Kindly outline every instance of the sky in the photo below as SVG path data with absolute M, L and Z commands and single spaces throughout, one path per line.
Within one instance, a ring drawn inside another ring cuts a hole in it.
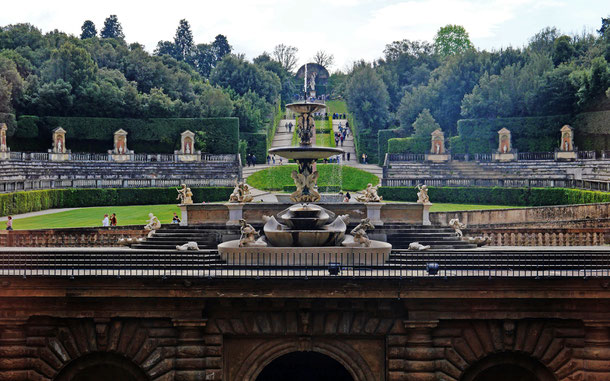
M 385 44 L 404 39 L 432 41 L 439 28 L 448 24 L 463 25 L 477 49 L 492 50 L 510 46 L 521 47 L 535 34 L 547 26 L 553 26 L 566 34 L 580 34 L 584 31 L 593 32 L 601 26 L 601 18 L 610 16 L 610 2 L 606 0 L 354 0 L 212 0 L 147 1 L 113 0 L 96 1 L 70 0 L 3 0 L 0 26 L 28 22 L 46 32 L 56 29 L 79 36 L 84 20 L 94 21 L 99 33 L 107 16 L 117 14 L 128 43 L 139 42 L 151 53 L 159 40 L 172 40 L 180 19 L 188 19 L 196 43 L 210 43 L 218 33 L 226 35 L 235 52 L 244 54 L 251 59 L 281 43 L 298 47 L 299 65 L 310 61 L 317 51 L 322 50 L 334 54 L 335 63 L 331 70 L 346 70 L 353 62 L 362 59 L 369 61 L 382 57 Z

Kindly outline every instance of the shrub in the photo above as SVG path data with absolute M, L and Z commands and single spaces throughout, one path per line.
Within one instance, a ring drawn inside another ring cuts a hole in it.
M 267 149 L 266 138 L 266 134 L 262 133 L 242 133 L 241 136 L 247 143 L 247 154 L 252 154 L 256 155 L 256 163 L 261 164 L 266 163 Z M 241 159 L 245 162 L 245 157 Z
M 575 189 L 557 188 L 532 188 L 472 187 L 429 187 L 429 197 L 432 202 L 443 203 L 468 204 L 495 205 L 528 206 L 562 205 L 610 202 L 610 193 Z M 413 187 L 381 187 L 378 192 L 385 200 L 413 202 L 417 201 L 417 189 Z
M 177 193 L 175 188 L 113 188 L 75 189 L 59 189 L 41 190 L 0 194 L 0 216 L 25 213 L 53 208 L 64 208 L 98 206 L 144 205 L 153 204 L 168 204 L 177 203 L 176 199 Z M 204 202 L 227 201 L 232 191 L 232 187 L 196 187 L 191 189 L 193 193 L 193 199 L 197 202 L 206 201 Z
M 140 119 L 115 118 L 71 117 L 43 117 L 23 116 L 18 119 L 17 129 L 11 141 L 12 149 L 16 151 L 23 150 L 46 151 L 50 146 L 51 142 L 52 130 L 60 126 L 66 130 L 67 147 L 74 152 L 105 152 L 113 147 L 113 135 L 116 130 L 123 129 L 128 132 L 128 148 L 138 152 L 172 153 L 180 147 L 180 134 L 186 130 L 196 133 L 200 131 L 205 133 L 198 135 L 210 153 L 238 153 L 239 123 L 237 118 L 200 118 L 196 119 L 182 118 L 162 118 Z
M 388 143 L 390 139 L 395 138 L 404 138 L 406 135 L 406 131 L 403 129 L 384 129 L 378 131 L 378 164 L 383 166 L 385 158 L 385 154 L 389 152 L 388 147 Z
M 430 147 L 430 138 L 412 137 L 407 137 L 405 138 L 393 138 L 388 140 L 388 153 L 425 153 L 429 151 Z

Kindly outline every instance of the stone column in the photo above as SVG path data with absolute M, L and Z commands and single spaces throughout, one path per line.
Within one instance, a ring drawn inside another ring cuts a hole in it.
M 381 219 L 381 208 L 383 207 L 384 203 L 375 203 L 367 202 L 365 204 L 367 212 L 367 216 L 370 220 L 371 223 L 376 226 L 381 226 L 383 225 L 383 221 Z
M 585 326 L 585 343 L 582 356 L 583 357 L 585 372 L 585 379 L 588 381 L 603 381 L 610 380 L 610 369 L 607 364 L 610 364 L 610 321 L 602 320 L 589 320 L 583 322 Z
M 204 330 L 207 323 L 207 319 L 173 319 L 172 321 L 177 330 L 176 360 L 175 365 L 175 380 L 187 381 L 210 380 L 222 380 L 221 336 L 217 335 L 205 335 Z
M 406 379 L 416 381 L 428 381 L 437 380 L 436 375 L 436 366 L 435 361 L 439 357 L 436 349 L 433 347 L 432 338 L 432 330 L 438 326 L 438 320 L 423 321 L 407 320 L 403 322 L 407 334 L 405 346 L 404 363 L 404 370 L 407 375 Z

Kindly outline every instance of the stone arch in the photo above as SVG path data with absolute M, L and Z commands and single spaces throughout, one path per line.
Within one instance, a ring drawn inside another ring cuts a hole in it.
M 29 324 L 29 341 L 38 343 L 35 350 L 36 354 L 31 364 L 32 370 L 48 379 L 53 380 L 66 368 L 73 362 L 90 355 L 108 354 L 110 356 L 117 356 L 133 363 L 146 374 L 146 380 L 160 380 L 166 378 L 167 374 L 172 372 L 174 358 L 171 350 L 167 347 L 175 338 L 176 334 L 173 325 L 166 320 L 112 319 L 57 319 L 40 317 L 33 319 Z
M 77 358 L 67 363 L 65 367 L 60 370 L 54 381 L 60 381 L 85 380 L 91 378 L 82 374 L 88 370 L 91 372 L 98 372 L 103 369 L 109 372 L 106 378 L 112 374 L 114 381 L 121 381 L 125 380 L 134 381 L 149 381 L 150 379 L 146 373 L 136 363 L 122 355 L 110 352 L 93 352 Z
M 536 381 L 557 381 L 557 379 L 551 371 L 539 361 L 525 354 L 516 352 L 504 352 L 492 354 L 480 360 L 468 368 L 461 377 L 459 381 L 478 381 L 483 374 L 498 367 L 502 367 L 511 366 L 515 368 L 520 369 L 535 377 Z
M 461 379 L 472 366 L 492 355 L 506 353 L 514 353 L 526 356 L 540 363 L 556 378 L 552 380 L 568 381 L 583 368 L 583 360 L 574 355 L 575 349 L 584 346 L 584 328 L 582 324 L 574 321 L 560 320 L 524 319 L 520 320 L 483 320 L 442 322 L 434 334 L 436 342 L 443 343 L 443 360 L 439 361 L 437 370 L 446 380 L 457 381 Z
M 295 339 L 279 339 L 266 342 L 260 345 L 250 353 L 242 364 L 233 380 L 254 381 L 262 370 L 274 360 L 282 356 L 293 352 L 310 351 L 318 352 L 331 358 L 337 361 L 348 371 L 355 381 L 371 381 L 375 380 L 374 374 L 366 362 L 359 353 L 350 346 L 344 343 L 333 340 L 318 340 L 310 338 L 299 338 Z

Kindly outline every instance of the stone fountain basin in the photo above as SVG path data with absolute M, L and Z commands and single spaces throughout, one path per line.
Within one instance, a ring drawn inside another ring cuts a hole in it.
M 332 263 L 341 266 L 381 266 L 387 262 L 392 248 L 392 244 L 373 240 L 370 247 L 346 247 L 342 246 L 320 247 L 239 247 L 239 240 L 233 240 L 221 244 L 217 247 L 221 257 L 228 265 L 239 264 L 246 264 L 254 266 L 294 266 L 298 267 L 327 266 Z
M 310 247 L 337 246 L 341 243 L 344 237 L 346 229 L 346 225 L 342 219 L 336 218 L 333 222 L 318 229 L 292 229 L 288 226 L 278 222 L 274 216 L 269 217 L 263 228 L 266 239 L 272 247 Z
M 297 146 L 293 147 L 280 147 L 269 149 L 269 154 L 275 154 L 288 159 L 310 159 L 314 160 L 327 158 L 336 155 L 343 154 L 343 150 L 339 148 L 312 146 Z
M 325 105 L 320 103 L 302 102 L 287 104 L 285 107 L 292 111 L 300 114 L 316 112 L 326 107 Z

